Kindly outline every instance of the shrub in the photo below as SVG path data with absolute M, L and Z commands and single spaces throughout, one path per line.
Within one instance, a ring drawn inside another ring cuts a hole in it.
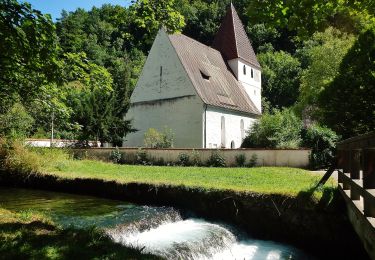
M 151 165 L 151 163 L 146 151 L 142 150 L 143 149 L 138 149 L 137 153 L 136 154 L 136 162 L 137 164 L 146 165 Z
M 214 152 L 213 152 L 207 162 L 207 166 L 214 167 L 225 167 L 226 165 L 225 159 L 216 151 Z
M 235 156 L 236 166 L 240 167 L 244 167 L 245 165 L 246 159 L 246 155 L 244 154 L 239 154 Z
M 272 114 L 267 113 L 263 114 L 261 118 L 256 122 L 252 126 L 247 133 L 248 135 L 245 139 L 241 147 L 246 148 L 250 147 L 287 148 L 298 148 L 301 142 L 301 137 L 300 133 L 302 128 L 302 122 L 290 109 L 285 109 L 281 111 L 275 109 Z
M 314 124 L 308 128 L 302 131 L 303 141 L 304 146 L 312 149 L 310 157 L 310 167 L 314 169 L 319 169 L 324 168 L 329 166 L 334 156 L 335 145 L 339 138 L 336 133 L 332 130 L 326 127 L 321 126 Z
M 184 153 L 180 153 L 178 157 L 178 161 L 177 164 L 183 166 L 189 166 L 190 164 L 190 159 L 189 155 Z
M 248 167 L 254 167 L 256 166 L 258 157 L 257 154 L 252 154 L 252 155 L 249 162 Z
M 191 165 L 195 166 L 199 166 L 202 165 L 201 159 L 200 157 L 200 153 L 197 151 L 193 149 L 191 153 L 190 159 Z
M 34 120 L 28 113 L 26 109 L 20 103 L 15 103 L 11 109 L 7 113 L 0 115 L 0 136 L 6 136 L 15 139 L 22 138 L 26 137 L 29 133 L 32 127 Z
M 152 148 L 168 148 L 173 147 L 173 140 L 174 136 L 171 130 L 166 127 L 162 130 L 164 131 L 160 132 L 153 128 L 149 128 L 144 135 L 144 143 L 145 147 Z
M 122 158 L 121 152 L 120 152 L 118 147 L 116 146 L 115 150 L 112 150 L 110 154 L 109 158 L 112 162 L 118 164 L 116 163 L 121 163 L 119 162 L 123 159 Z
M 38 154 L 28 149 L 24 146 L 22 142 L 13 140 L 9 140 L 1 137 L 0 142 L 0 169 L 6 171 L 27 174 L 40 172 L 41 168 L 42 168 L 43 162 Z

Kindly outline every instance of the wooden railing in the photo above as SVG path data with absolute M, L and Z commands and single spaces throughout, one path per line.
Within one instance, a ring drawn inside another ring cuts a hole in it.
M 375 132 L 348 139 L 337 144 L 337 155 L 336 168 L 338 171 L 338 182 L 339 190 L 346 201 L 348 217 L 371 259 L 375 260 Z
M 368 134 L 348 139 L 337 144 L 337 160 L 338 178 L 339 186 L 360 210 L 363 211 L 364 216 L 368 217 L 375 218 L 375 132 Z

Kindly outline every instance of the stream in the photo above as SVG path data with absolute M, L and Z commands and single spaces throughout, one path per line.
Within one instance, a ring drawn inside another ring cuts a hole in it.
M 52 220 L 64 227 L 85 228 L 95 226 L 101 228 L 116 242 L 129 246 L 139 248 L 146 252 L 161 256 L 167 259 L 313 259 L 313 257 L 293 246 L 276 242 L 255 239 L 228 224 L 210 221 L 191 215 L 186 215 L 171 207 L 158 207 L 143 205 L 138 205 L 122 201 L 105 199 L 87 196 L 36 190 L 31 190 L 0 187 L 0 206 L 6 209 L 14 211 L 36 211 L 49 215 Z

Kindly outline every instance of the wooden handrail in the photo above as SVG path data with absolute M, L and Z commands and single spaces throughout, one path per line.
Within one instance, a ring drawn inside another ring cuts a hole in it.
M 365 217 L 375 217 L 375 132 L 370 133 L 345 140 L 337 144 L 337 167 L 339 175 L 339 186 L 350 198 L 353 201 L 363 201 L 363 208 Z M 360 205 L 358 202 L 355 204 Z

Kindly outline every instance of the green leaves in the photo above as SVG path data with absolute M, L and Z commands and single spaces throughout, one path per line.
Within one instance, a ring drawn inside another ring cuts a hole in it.
M 344 56 L 352 45 L 354 41 L 354 37 L 331 27 L 324 32 L 316 32 L 309 41 L 305 42 L 305 46 L 298 50 L 298 55 L 308 66 L 303 72 L 301 77 L 300 94 L 296 109 L 301 113 L 310 110 L 316 110 L 317 104 L 317 100 L 320 94 L 334 79 L 339 73 L 339 67 Z M 306 116 L 310 117 L 314 116 L 312 111 L 310 111 Z
M 19 3 L 14 0 L 5 0 L 0 2 L 0 109 L 0 113 L 4 112 L 10 107 L 12 103 L 18 100 L 25 104 L 39 95 L 41 87 L 48 82 L 59 82 L 59 68 L 57 60 L 57 40 L 54 27 L 50 16 L 42 15 L 39 11 L 32 9 L 30 4 L 26 3 Z
M 245 139 L 241 147 L 284 148 L 298 148 L 302 140 L 300 134 L 302 127 L 302 121 L 297 117 L 296 117 L 292 111 L 288 109 L 281 110 L 283 111 L 274 110 L 272 114 L 265 113 L 258 121 L 254 123 L 252 127 L 247 132 L 248 135 Z
M 375 114 L 375 48 L 375 26 L 361 33 L 357 40 L 345 56 L 340 66 L 339 72 L 337 76 L 329 86 L 325 88 L 320 97 L 319 102 L 322 118 L 325 123 L 345 138 L 347 138 L 375 130 L 375 122 L 374 118 Z
M 288 107 L 294 104 L 298 97 L 299 79 L 301 71 L 301 65 L 299 61 L 288 53 L 281 51 L 278 52 L 274 51 L 267 51 L 269 52 L 262 53 L 258 55 L 258 59 L 262 67 L 262 95 L 270 104 L 271 108 L 277 108 Z
M 141 39 L 138 39 L 142 41 L 138 43 L 141 49 L 147 51 L 151 45 L 156 35 L 158 30 L 162 27 L 164 27 L 168 33 L 176 33 L 180 32 L 185 25 L 185 21 L 183 16 L 176 10 L 174 0 L 137 0 L 130 8 L 134 29 L 133 35 L 142 35 Z

